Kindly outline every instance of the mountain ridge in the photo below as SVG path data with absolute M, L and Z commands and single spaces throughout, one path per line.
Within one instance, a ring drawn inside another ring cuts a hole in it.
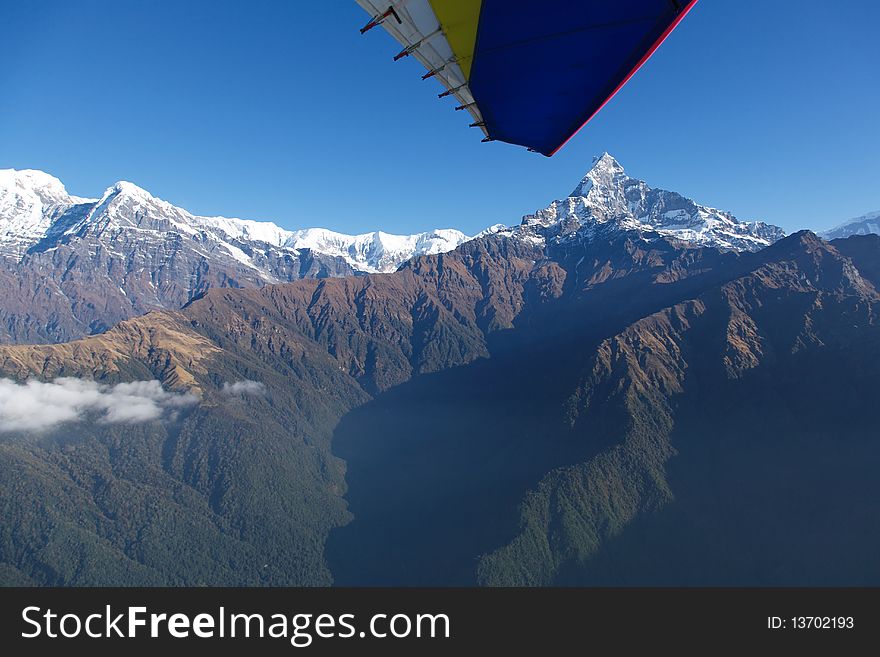
M 273 223 L 220 217 L 199 217 L 156 197 L 134 183 L 119 180 L 95 200 L 69 196 L 60 180 L 40 171 L 0 171 L 0 281 L 9 293 L 0 306 L 0 343 L 59 342 L 103 331 L 124 319 L 159 308 L 177 309 L 214 287 L 255 287 L 307 278 L 324 278 L 394 271 L 415 257 L 449 252 L 472 239 L 489 237 L 572 248 L 581 243 L 616 239 L 622 235 L 647 242 L 667 237 L 689 247 L 712 246 L 731 251 L 755 251 L 782 237 L 782 229 L 760 222 L 739 222 L 733 215 L 697 203 L 674 192 L 651 188 L 644 182 L 629 176 L 610 154 L 599 155 L 570 196 L 523 218 L 518 225 L 495 224 L 473 238 L 451 228 L 403 236 L 378 231 L 352 236 L 322 228 L 287 230 Z
M 24 205 L 29 199 L 15 198 L 14 190 L 23 196 L 29 192 L 45 204 L 43 215 L 54 206 L 74 206 L 92 205 L 88 212 L 66 223 L 61 234 L 68 235 L 87 230 L 99 219 L 103 219 L 106 227 L 112 227 L 113 216 L 108 211 L 111 205 L 126 200 L 151 205 L 156 214 L 175 229 L 191 235 L 203 230 L 225 234 L 228 240 L 240 240 L 260 242 L 293 251 L 314 247 L 324 238 L 332 237 L 338 242 L 332 254 L 345 258 L 357 271 L 366 272 L 392 271 L 403 260 L 418 254 L 437 252 L 448 246 L 442 243 L 429 243 L 434 237 L 454 246 L 469 238 L 459 231 L 452 229 L 441 229 L 408 235 L 395 235 L 378 231 L 355 235 L 350 235 L 321 228 L 285 229 L 270 221 L 258 221 L 218 216 L 211 217 L 195 215 L 153 195 L 135 183 L 121 180 L 108 187 L 99 198 L 85 198 L 69 195 L 60 180 L 42 171 L 5 169 L 0 171 L 0 200 L 0 226 L 8 229 L 2 234 L 12 243 L 15 237 L 2 222 L 10 222 L 15 205 Z M 53 232 L 51 223 L 60 218 L 50 215 L 32 223 L 19 237 L 17 253 L 30 249 Z M 393 250 L 400 242 L 413 243 L 412 253 L 391 254 L 383 260 L 371 257 L 356 246 L 371 241 L 375 243 L 376 251 Z M 38 214 L 38 207 L 28 214 Z M 10 248 L 5 255 L 14 255 Z
M 123 320 L 155 309 L 178 308 L 211 287 L 254 287 L 299 279 L 357 275 L 380 270 L 391 271 L 407 258 L 420 253 L 438 253 L 455 247 L 468 238 L 457 230 L 440 230 L 409 236 L 398 236 L 377 232 L 354 237 L 321 229 L 288 231 L 272 223 L 216 217 L 198 217 L 159 198 L 125 180 L 109 186 L 99 198 L 87 199 L 68 195 L 59 179 L 38 171 L 0 171 L 0 282 L 7 292 L 0 305 L 0 343 L 61 342 L 102 331 Z

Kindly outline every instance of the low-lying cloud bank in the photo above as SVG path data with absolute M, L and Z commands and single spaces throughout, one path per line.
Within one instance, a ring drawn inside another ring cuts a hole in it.
M 63 423 L 89 418 L 102 423 L 138 423 L 170 417 L 178 409 L 198 403 L 198 398 L 190 393 L 169 392 L 163 389 L 158 380 L 128 382 L 109 385 L 82 379 L 63 377 L 50 382 L 31 381 L 21 384 L 9 379 L 0 379 L 0 432 L 47 430 Z
M 263 383 L 247 379 L 231 383 L 227 382 L 223 384 L 222 391 L 227 394 L 238 395 L 257 394 L 261 394 L 265 391 L 265 386 Z

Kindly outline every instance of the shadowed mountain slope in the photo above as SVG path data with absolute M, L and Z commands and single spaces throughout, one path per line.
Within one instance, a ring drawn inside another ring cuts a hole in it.
M 868 467 L 880 458 L 864 393 L 880 382 L 875 267 L 880 248 L 848 241 L 831 244 L 802 232 L 757 252 L 736 253 L 624 232 L 609 240 L 539 242 L 500 235 L 474 240 L 447 254 L 415 258 L 394 274 L 290 283 L 249 290 L 212 289 L 177 312 L 159 312 L 123 322 L 105 334 L 62 345 L 0 347 L 0 371 L 13 379 L 87 376 L 107 383 L 155 377 L 171 390 L 193 390 L 201 401 L 168 420 L 132 425 L 73 422 L 39 435 L 0 433 L 1 500 L 8 521 L 0 545 L 4 582 L 143 584 L 539 584 L 672 582 L 697 583 L 851 581 L 857 573 L 827 556 L 843 554 L 851 539 L 833 533 L 851 525 L 875 548 L 876 492 Z M 808 570 L 774 567 L 785 546 L 802 546 L 793 562 Z M 789 518 L 798 498 L 810 500 L 813 523 Z M 263 383 L 258 394 L 233 393 L 227 384 L 245 380 Z M 787 460 L 784 496 L 772 470 Z M 819 542 L 813 530 L 823 522 L 830 529 Z M 764 513 L 750 513 L 760 499 L 768 503 Z M 846 499 L 852 511 L 834 520 Z M 652 552 L 637 549 L 642 536 Z

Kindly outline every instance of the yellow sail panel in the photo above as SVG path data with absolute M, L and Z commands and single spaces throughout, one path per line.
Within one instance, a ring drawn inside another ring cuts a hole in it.
M 430 0 L 430 4 L 441 25 L 447 40 L 466 78 L 470 77 L 471 68 L 475 46 L 482 0 Z

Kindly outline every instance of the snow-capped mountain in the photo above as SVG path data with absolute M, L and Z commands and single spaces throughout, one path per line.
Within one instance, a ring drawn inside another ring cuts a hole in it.
M 379 231 L 358 235 L 348 235 L 318 228 L 287 231 L 272 222 L 197 216 L 156 197 L 133 183 L 121 181 L 108 188 L 98 200 L 70 196 L 59 179 L 43 172 L 31 170 L 20 171 L 0 169 L 0 255 L 20 257 L 39 244 L 72 237 L 104 237 L 116 241 L 121 233 L 152 231 L 163 233 L 173 232 L 202 242 L 211 241 L 237 261 L 262 273 L 269 282 L 278 278 L 273 271 L 258 260 L 251 257 L 241 243 L 258 243 L 286 251 L 310 250 L 342 259 L 358 272 L 392 272 L 404 261 L 416 255 L 441 253 L 455 248 L 470 238 L 454 228 L 409 235 L 393 235 Z
M 643 181 L 628 176 L 621 165 L 607 152 L 595 159 L 591 168 L 567 198 L 554 201 L 546 208 L 524 217 L 520 225 L 509 229 L 494 227 L 489 231 L 498 234 L 519 235 L 527 239 L 557 242 L 579 239 L 595 239 L 621 232 L 635 234 L 645 239 L 654 239 L 661 236 L 695 246 L 709 246 L 738 251 L 757 251 L 785 236 L 781 228 L 762 222 L 741 222 L 728 212 L 699 204 L 675 192 L 651 188 Z
M 453 229 L 443 229 L 411 235 L 394 235 L 379 231 L 372 233 L 351 236 L 320 228 L 292 231 L 284 244 L 290 248 L 300 249 L 307 248 L 314 251 L 343 258 L 354 267 L 366 271 L 376 271 L 387 272 L 396 270 L 401 263 L 417 255 L 431 255 L 452 251 L 470 238 L 460 231 Z
M 119 181 L 95 199 L 70 196 L 58 179 L 39 171 L 0 170 L 0 287 L 5 291 L 0 306 L 0 342 L 59 342 L 101 331 L 126 318 L 160 308 L 179 308 L 212 287 L 254 287 L 306 278 L 321 278 L 393 271 L 414 256 L 447 253 L 470 239 L 452 228 L 407 236 L 379 232 L 351 236 L 320 228 L 287 230 L 273 223 L 222 217 L 200 217 L 158 198 L 131 182 Z M 783 237 L 782 229 L 760 222 L 740 222 L 730 214 L 629 177 L 618 162 L 607 153 L 598 158 L 570 195 L 525 218 L 513 228 L 498 223 L 476 236 L 521 240 L 542 248 L 582 240 L 615 239 L 621 235 L 650 241 L 666 237 L 685 245 L 756 251 Z
M 0 308 L 0 342 L 58 342 L 98 332 L 126 318 L 159 308 L 178 308 L 211 287 L 253 287 L 305 278 L 320 278 L 394 271 L 401 263 L 416 255 L 439 253 L 453 249 L 469 238 L 457 230 L 442 230 L 402 236 L 379 232 L 349 236 L 319 228 L 291 231 L 272 223 L 221 217 L 200 217 L 158 198 L 133 183 L 121 181 L 111 186 L 96 200 L 69 195 L 60 180 L 40 171 L 4 170 L 0 172 L 0 285 L 5 290 Z
M 880 211 L 875 211 L 845 222 L 827 231 L 820 233 L 822 237 L 829 240 L 848 237 L 854 235 L 880 234 Z
M 65 212 L 81 204 L 93 203 L 94 199 L 86 199 L 69 195 L 60 181 L 56 178 L 41 171 L 4 169 L 0 171 L 0 255 L 20 257 L 28 247 L 34 244 L 44 236 L 55 219 Z

